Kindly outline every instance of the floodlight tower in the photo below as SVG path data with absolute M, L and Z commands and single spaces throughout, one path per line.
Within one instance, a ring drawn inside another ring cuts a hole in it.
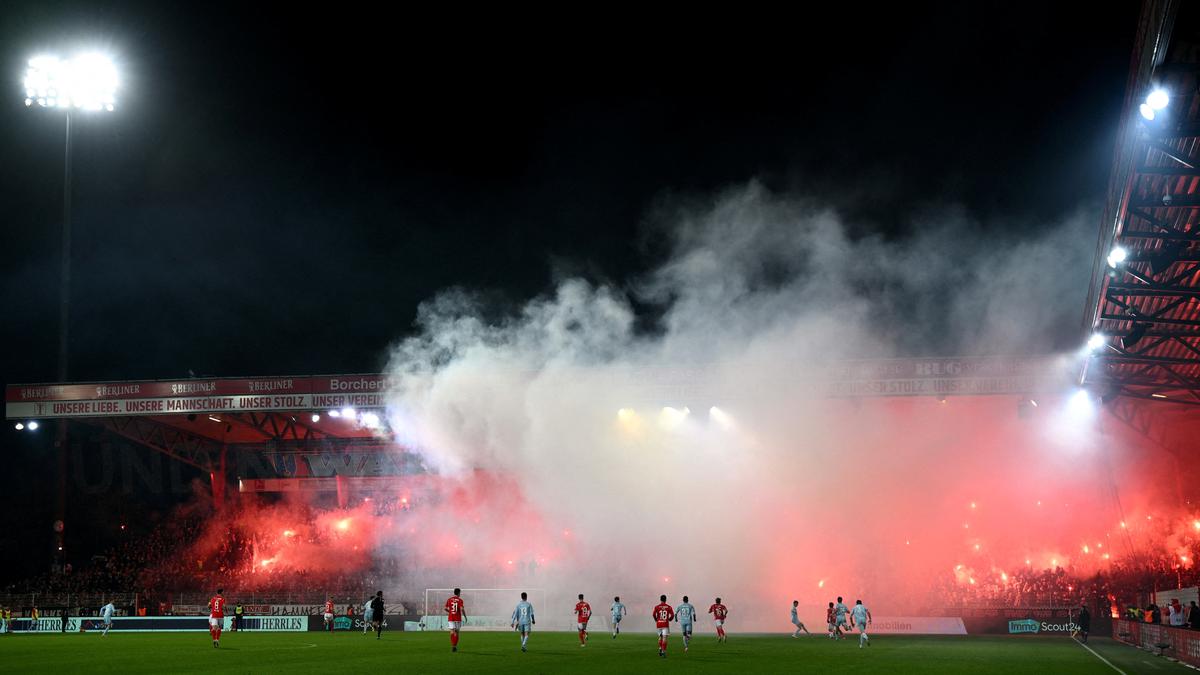
M 71 265 L 71 123 L 73 114 L 113 112 L 119 81 L 117 70 L 111 59 L 104 55 L 95 53 L 84 53 L 68 59 L 52 55 L 42 55 L 29 59 L 24 81 L 26 107 L 36 106 L 62 112 L 65 126 L 60 292 L 57 380 L 64 383 L 68 377 L 68 353 Z M 63 553 L 67 460 L 67 422 L 61 419 L 57 426 L 58 490 L 54 528 L 56 535 L 56 560 L 62 560 Z
M 24 81 L 26 106 L 62 110 L 65 128 L 60 305 L 58 380 L 65 383 L 68 373 L 68 327 L 70 299 L 71 227 L 71 119 L 77 111 L 110 112 L 114 110 L 118 78 L 115 66 L 110 59 L 100 54 L 88 53 L 67 60 L 49 54 L 29 59 Z

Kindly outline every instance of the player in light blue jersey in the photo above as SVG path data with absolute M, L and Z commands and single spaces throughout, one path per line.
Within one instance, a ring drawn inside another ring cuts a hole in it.
M 849 632 L 848 618 L 847 615 L 849 611 L 848 607 L 843 602 L 843 598 L 838 595 L 834 609 L 835 623 L 835 627 L 837 635 L 837 639 L 841 639 L 842 634 Z
M 860 642 L 859 647 L 862 648 L 864 644 L 870 646 L 869 637 L 866 632 L 868 626 L 872 621 L 871 615 L 869 609 L 864 606 L 861 600 L 857 600 L 855 605 L 851 611 L 851 618 L 852 626 L 857 626 L 860 632 Z
M 521 636 L 521 652 L 527 651 L 527 643 L 532 625 L 536 624 L 533 606 L 527 600 L 527 592 L 521 592 L 521 600 L 516 606 L 512 615 L 512 627 L 518 630 Z
M 799 600 L 794 600 L 791 609 L 790 622 L 796 627 L 792 635 L 793 638 L 798 638 L 801 631 L 805 632 L 807 634 L 811 634 L 799 618 L 798 613 Z
M 106 636 L 112 625 L 112 618 L 115 608 L 111 601 L 100 609 L 101 618 L 104 625 L 102 636 Z
M 682 603 L 675 609 L 675 620 L 681 624 L 681 630 L 683 638 L 684 651 L 687 652 L 693 630 L 693 625 L 696 615 L 696 611 L 694 606 L 690 604 L 688 596 L 684 595 L 682 599 Z
M 615 640 L 620 631 L 619 625 L 622 619 L 626 614 L 626 607 L 620 600 L 619 596 L 615 596 L 611 607 L 612 631 L 612 638 Z
M 372 595 L 363 604 L 363 634 L 367 635 L 373 623 L 373 615 L 372 602 L 376 596 Z

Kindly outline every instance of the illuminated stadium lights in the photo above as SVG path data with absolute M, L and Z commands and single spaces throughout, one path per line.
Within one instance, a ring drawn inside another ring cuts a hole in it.
M 18 431 L 24 430 L 25 426 L 23 423 L 19 422 L 15 424 L 15 429 Z
M 1110 267 L 1115 268 L 1127 259 L 1128 255 L 1128 252 L 1124 247 L 1117 246 L 1112 249 L 1107 257 L 1107 262 Z
M 1153 121 L 1155 118 L 1155 110 L 1147 103 L 1142 103 L 1139 107 L 1139 112 L 1146 121 Z
M 67 60 L 51 55 L 40 56 L 29 59 L 24 81 L 26 106 L 32 106 L 35 102 L 40 106 L 50 108 L 77 109 L 91 111 L 114 111 L 119 80 L 117 70 L 111 59 L 104 55 L 96 53 L 86 53 Z
M 1102 348 L 1106 343 L 1106 337 L 1098 333 L 1092 335 L 1087 342 L 1087 348 L 1091 351 L 1096 351 Z
M 677 409 L 669 406 L 662 408 L 659 417 L 659 422 L 662 427 L 667 430 L 671 430 L 676 428 L 681 425 L 690 413 L 689 408 L 685 407 L 681 409 Z
M 711 406 L 708 413 L 710 420 L 717 424 L 720 428 L 727 431 L 733 428 L 734 425 L 733 420 L 728 414 L 716 406 Z
M 1170 99 L 1169 95 L 1166 90 L 1159 88 L 1155 88 L 1146 98 L 1145 102 L 1152 110 L 1163 110 L 1169 105 Z
M 26 428 L 31 431 L 36 431 L 39 427 L 39 423 L 36 421 L 31 421 L 27 423 Z

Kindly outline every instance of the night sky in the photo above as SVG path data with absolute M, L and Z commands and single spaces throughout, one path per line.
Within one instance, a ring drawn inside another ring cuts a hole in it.
M 40 52 L 74 53 L 79 45 L 113 54 L 125 79 L 115 113 L 79 116 L 74 135 L 73 265 L 70 380 L 93 380 L 379 371 L 390 344 L 412 332 L 418 304 L 455 285 L 487 294 L 500 314 L 551 288 L 565 273 L 627 286 L 662 259 L 666 243 L 647 217 L 664 198 L 706 196 L 756 179 L 776 193 L 805 195 L 837 208 L 861 233 L 904 239 L 920 209 L 950 206 L 1017 237 L 1082 207 L 1099 210 L 1108 177 L 1137 21 L 1137 3 L 1109 4 L 1092 14 L 1053 3 L 961 3 L 905 6 L 889 16 L 859 4 L 839 14 L 654 15 L 606 6 L 566 13 L 424 14 L 327 5 L 281 11 L 250 5 L 69 2 L 6 2 L 0 12 L 0 64 L 8 95 L 0 96 L 0 257 L 0 381 L 44 382 L 55 379 L 63 139 L 62 113 L 24 105 L 21 81 L 27 58 Z M 13 578 L 43 567 L 26 543 L 46 539 L 53 485 L 51 434 L 17 433 L 10 426 L 0 438 L 11 467 L 0 482 L 7 504 L 30 504 L 0 517 L 0 557 L 24 563 Z M 140 509 L 129 490 L 87 497 L 74 517 L 111 521 Z M 100 530 L 73 553 L 106 543 Z M 144 499 L 184 500 L 184 493 Z
M 0 15 L 0 55 L 10 94 L 0 98 L 0 203 L 4 208 L 0 378 L 7 382 L 51 381 L 55 372 L 62 154 L 62 114 L 24 105 L 20 81 L 28 55 L 86 44 L 114 54 L 126 80 L 115 113 L 84 116 L 75 133 L 71 380 L 375 371 L 384 365 L 387 345 L 411 330 L 417 304 L 451 285 L 487 291 L 501 308 L 550 289 L 557 273 L 625 283 L 660 259 L 662 243 L 643 223 L 655 201 L 671 195 L 704 195 L 757 178 L 773 190 L 816 196 L 868 230 L 903 237 L 912 211 L 931 204 L 959 204 L 972 216 L 1018 229 L 1102 201 L 1137 20 L 1137 4 L 1111 5 L 1091 16 L 1056 4 L 966 3 L 910 7 L 892 16 L 850 7 L 845 14 L 674 16 L 600 14 L 390 15 L 366 10 L 276 11 L 246 6 L 27 2 L 6 4 Z

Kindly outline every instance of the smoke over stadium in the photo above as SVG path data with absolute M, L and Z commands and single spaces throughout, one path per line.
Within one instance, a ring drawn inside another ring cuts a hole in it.
M 1066 351 L 1035 396 L 1036 416 L 1019 415 L 1012 397 L 882 399 L 829 397 L 821 374 L 848 359 L 910 354 L 922 344 L 960 354 L 1011 354 L 1047 345 L 1053 324 L 1078 313 L 1086 253 L 1066 245 L 1093 221 L 1089 214 L 1049 226 L 1038 240 L 980 242 L 962 219 L 933 217 L 914 222 L 915 236 L 896 242 L 854 237 L 836 214 L 750 186 L 705 203 L 663 208 L 656 217 L 672 238 L 671 256 L 649 276 L 623 286 L 565 278 L 552 293 L 500 318 L 480 299 L 465 291 L 448 292 L 422 306 L 418 335 L 396 345 L 388 372 L 395 378 L 388 416 L 398 439 L 446 481 L 444 490 L 471 493 L 470 509 L 437 505 L 427 522 L 471 552 L 453 556 L 454 573 L 425 586 L 541 585 L 568 599 L 577 591 L 602 596 L 721 596 L 737 605 L 786 607 L 793 597 L 814 608 L 837 595 L 871 597 L 876 606 L 896 614 L 936 605 L 930 594 L 946 580 L 971 585 L 1029 568 L 1096 567 L 1130 549 L 1115 529 L 1121 520 L 1105 458 L 1115 444 L 1101 433 L 1090 401 L 1071 401 L 1068 372 L 1078 361 Z M 536 561 L 537 574 L 503 573 L 515 561 Z M 1124 472 L 1125 489 L 1144 488 L 1141 475 Z M 1060 269 L 1055 287 L 1040 283 L 1047 266 Z M 1025 297 L 1029 303 L 1006 307 L 1002 298 Z M 480 483 L 480 473 L 504 478 Z
M 635 659 L 684 659 L 693 672 L 777 672 L 795 662 L 839 672 L 1023 672 L 1128 672 L 1200 665 L 1200 473 L 1193 460 L 1200 418 L 1200 2 L 1156 0 L 1089 6 L 1006 3 L 804 5 L 802 21 L 781 22 L 760 10 L 591 16 L 585 21 L 455 11 L 443 18 L 387 9 L 230 13 L 210 4 L 8 2 L 0 17 L 3 200 L 0 347 L 6 426 L 0 436 L 0 642 L 35 632 L 4 662 L 24 671 L 57 658 L 128 670 L 325 672 L 331 667 L 584 673 L 653 667 Z

